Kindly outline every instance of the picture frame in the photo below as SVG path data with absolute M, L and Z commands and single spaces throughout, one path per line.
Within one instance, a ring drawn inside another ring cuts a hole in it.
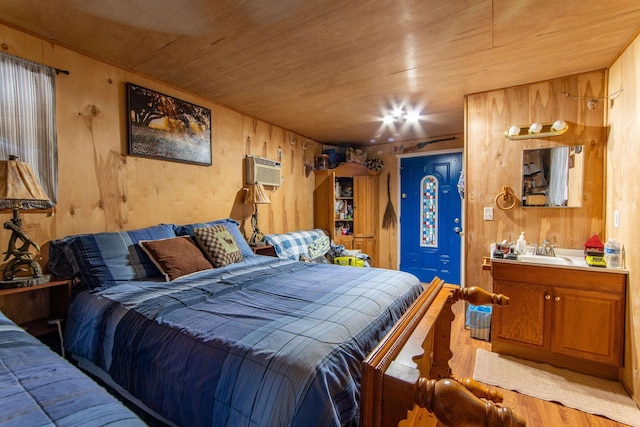
M 127 110 L 129 138 L 128 145 L 128 154 L 134 156 L 189 163 L 208 166 L 212 165 L 211 140 L 211 110 L 138 85 L 127 81 Z

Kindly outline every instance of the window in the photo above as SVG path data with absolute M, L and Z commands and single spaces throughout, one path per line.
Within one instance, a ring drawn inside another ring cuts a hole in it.
M 27 208 L 37 208 L 48 209 L 56 205 L 57 197 L 57 145 L 55 115 L 55 70 L 47 66 L 6 54 L 0 52 L 0 159 L 8 159 L 9 155 L 16 155 L 20 161 L 29 163 L 52 202 L 26 202 Z M 10 207 L 8 201 L 0 201 L 0 208 Z
M 420 246 L 425 247 L 437 247 L 437 206 L 438 184 L 436 177 L 429 175 L 423 178 L 421 182 L 421 200 L 422 204 L 421 217 L 421 237 Z

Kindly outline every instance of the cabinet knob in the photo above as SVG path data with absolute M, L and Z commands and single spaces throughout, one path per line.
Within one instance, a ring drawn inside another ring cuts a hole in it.
M 559 295 L 558 297 L 557 295 L 554 299 L 555 301 L 559 301 L 560 299 Z
M 550 300 L 550 298 L 551 298 L 549 294 L 545 294 L 544 298 L 546 299 L 544 300 Z

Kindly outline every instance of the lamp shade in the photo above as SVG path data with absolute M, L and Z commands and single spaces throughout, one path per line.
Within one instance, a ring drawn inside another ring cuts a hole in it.
M 258 183 L 256 183 L 253 188 L 253 203 L 256 204 L 267 204 L 271 203 L 268 195 L 263 185 Z
M 19 161 L 11 155 L 9 160 L 4 160 L 0 161 L 0 199 L 5 200 L 28 201 L 26 200 L 39 201 L 48 201 L 49 198 L 41 186 L 33 171 L 28 163 Z

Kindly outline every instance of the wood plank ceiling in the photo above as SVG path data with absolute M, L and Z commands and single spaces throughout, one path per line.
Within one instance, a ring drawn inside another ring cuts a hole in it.
M 640 3 L 636 0 L 449 0 L 379 0 L 357 1 L 331 0 L 179 0 L 3 0 L 0 4 L 0 21 L 102 60 L 164 81 L 240 112 L 264 120 L 324 143 L 369 144 L 432 138 L 463 132 L 463 111 L 464 95 L 608 67 L 640 29 Z M 420 112 L 418 126 L 383 126 L 381 118 L 395 103 Z

